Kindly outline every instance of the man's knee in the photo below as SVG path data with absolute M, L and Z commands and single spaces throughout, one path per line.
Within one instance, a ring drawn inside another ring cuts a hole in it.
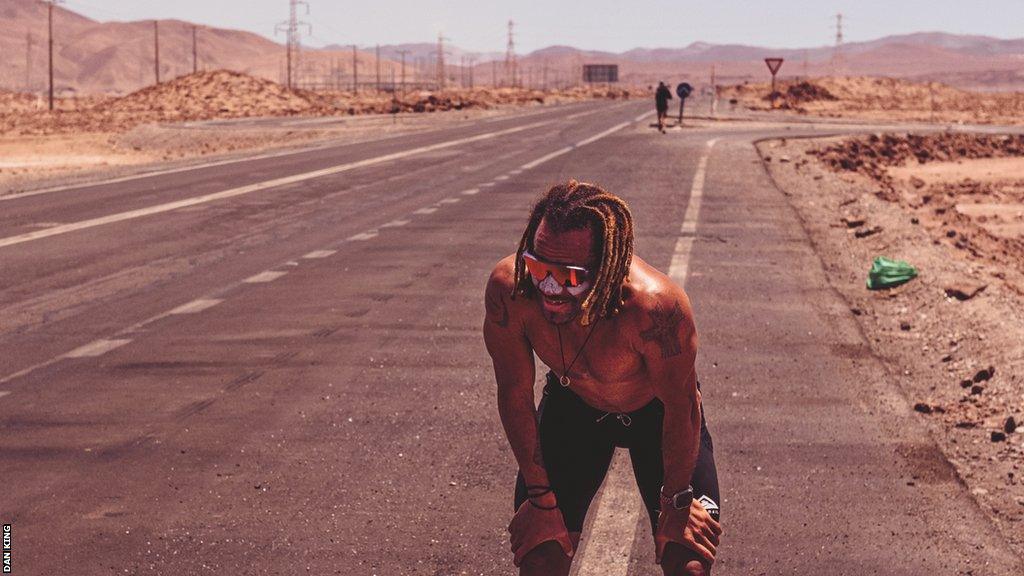
M 693 551 L 681 545 L 674 543 L 669 543 L 665 550 L 661 565 L 665 576 L 709 576 L 710 572 L 710 567 L 706 567 Z
M 520 568 L 520 576 L 545 576 L 568 575 L 571 564 L 571 558 L 566 555 L 559 544 L 553 541 L 548 541 L 539 545 L 524 556 Z

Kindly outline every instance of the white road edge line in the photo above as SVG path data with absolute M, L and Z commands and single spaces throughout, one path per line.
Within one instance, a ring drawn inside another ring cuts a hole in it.
M 130 343 L 131 339 L 100 339 L 75 349 L 65 354 L 63 358 L 78 358 L 97 357 L 117 348 Z
M 249 277 L 242 281 L 245 283 L 266 283 L 271 282 L 287 274 L 287 272 L 281 271 L 265 271 Z
M 223 199 L 244 195 L 254 192 L 336 174 L 359 168 L 375 165 L 427 152 L 494 138 L 549 124 L 554 120 L 547 120 L 502 130 L 425 146 L 323 169 L 270 180 L 214 193 L 87 220 L 0 239 L 0 248 L 84 229 L 142 217 Z
M 635 486 L 627 452 L 622 449 L 616 449 L 609 471 L 603 483 L 602 491 L 592 512 L 594 520 L 585 545 L 577 556 L 576 576 L 625 576 L 628 570 L 634 538 L 625 536 L 634 534 L 641 514 L 646 512 Z M 672 258 L 668 274 L 673 281 L 684 287 L 689 273 L 689 261 L 700 211 L 709 155 L 717 139 L 708 141 L 696 169 L 686 210 Z

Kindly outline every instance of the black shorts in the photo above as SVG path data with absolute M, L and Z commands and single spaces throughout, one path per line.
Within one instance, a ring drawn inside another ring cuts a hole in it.
M 539 431 L 543 458 L 550 483 L 569 532 L 581 532 L 588 507 L 607 473 L 615 447 L 628 448 L 635 478 L 651 522 L 652 534 L 656 527 L 660 503 L 660 490 L 663 483 L 662 432 L 664 405 L 658 398 L 639 409 L 623 415 L 601 411 L 587 404 L 568 388 L 561 386 L 553 373 L 549 372 L 539 410 Z M 702 408 L 699 455 L 691 484 L 694 489 L 694 498 L 700 501 L 716 520 L 720 516 L 720 498 L 711 437 L 707 429 Z M 517 477 L 514 503 L 516 511 L 527 497 L 524 479 L 521 473 Z

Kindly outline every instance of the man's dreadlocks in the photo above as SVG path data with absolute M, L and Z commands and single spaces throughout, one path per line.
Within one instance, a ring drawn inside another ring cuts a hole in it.
M 610 316 L 618 313 L 622 304 L 622 285 L 628 273 L 633 253 L 633 220 L 627 204 L 617 196 L 596 185 L 571 180 L 565 184 L 556 185 L 536 202 L 516 253 L 513 298 L 518 294 L 531 295 L 535 289 L 526 270 L 522 252 L 534 250 L 534 236 L 543 219 L 556 233 L 589 228 L 593 230 L 600 257 L 600 264 L 595 277 L 590 279 L 594 286 L 582 303 L 581 324 L 588 325 L 597 318 Z

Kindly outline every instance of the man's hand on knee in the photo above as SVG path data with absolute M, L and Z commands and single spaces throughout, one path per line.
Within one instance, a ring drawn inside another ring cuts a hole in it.
M 560 510 L 556 507 L 548 509 L 540 508 L 527 500 L 520 505 L 508 528 L 515 565 L 520 566 L 530 552 L 546 543 L 554 544 L 554 548 L 565 558 L 567 563 L 574 553 L 574 546 L 566 527 Z
M 655 537 L 656 551 L 656 562 L 661 564 L 668 545 L 675 543 L 693 552 L 709 567 L 713 564 L 722 532 L 721 525 L 712 517 L 698 500 L 693 500 L 689 510 L 676 510 L 670 507 L 664 507 L 660 513 Z

